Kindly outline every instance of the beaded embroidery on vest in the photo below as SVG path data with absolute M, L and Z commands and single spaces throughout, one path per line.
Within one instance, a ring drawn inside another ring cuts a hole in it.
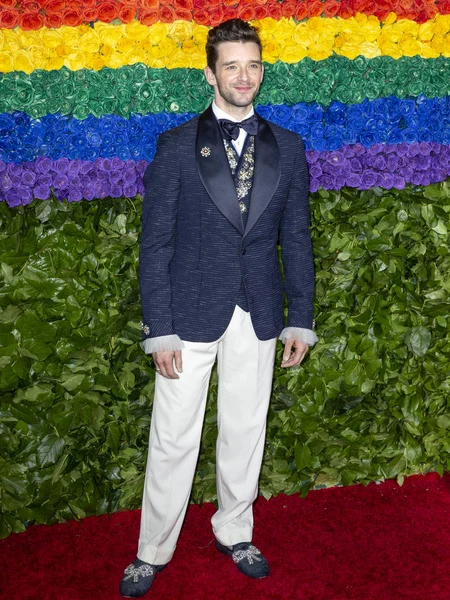
M 248 208 L 243 199 L 249 195 L 252 187 L 254 170 L 254 136 L 249 136 L 249 138 L 245 152 L 244 152 L 239 170 L 236 172 L 239 163 L 237 154 L 230 142 L 223 140 L 226 154 L 235 183 L 236 191 L 241 212 L 247 212 Z

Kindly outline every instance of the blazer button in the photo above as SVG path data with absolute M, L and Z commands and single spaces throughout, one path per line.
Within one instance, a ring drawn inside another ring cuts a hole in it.
M 242 249 L 242 255 L 245 255 L 246 253 L 246 249 L 244 249 L 246 248 Z

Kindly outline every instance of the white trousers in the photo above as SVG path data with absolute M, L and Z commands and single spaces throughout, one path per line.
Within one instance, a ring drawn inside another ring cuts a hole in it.
M 258 482 L 264 448 L 267 412 L 270 400 L 276 340 L 261 341 L 256 337 L 251 321 L 250 314 L 237 307 L 225 333 L 219 340 L 209 343 L 184 342 L 182 372 L 179 379 L 171 380 L 156 374 L 155 390 L 142 509 L 138 556 L 141 560 L 153 564 L 165 564 L 172 558 L 188 504 L 198 456 L 210 374 L 217 355 L 219 383 L 218 387 L 217 490 L 219 507 L 212 519 L 214 534 L 221 543 L 228 546 L 252 539 L 253 521 L 252 505 L 258 493 Z

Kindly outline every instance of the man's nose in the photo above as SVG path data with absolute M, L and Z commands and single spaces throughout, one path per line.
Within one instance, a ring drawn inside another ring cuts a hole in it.
M 250 76 L 249 72 L 245 69 L 241 69 L 239 75 L 239 79 L 242 81 L 249 81 L 250 77 Z

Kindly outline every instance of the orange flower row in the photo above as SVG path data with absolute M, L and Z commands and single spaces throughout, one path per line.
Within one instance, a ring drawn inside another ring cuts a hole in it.
M 298 21 L 316 16 L 349 18 L 358 13 L 375 16 L 382 21 L 393 11 L 399 19 L 404 18 L 422 23 L 432 18 L 437 14 L 450 14 L 450 0 L 201 0 L 82 0 L 0 0 L 0 28 L 14 28 L 18 26 L 25 30 L 35 30 L 42 27 L 57 28 L 63 25 L 76 27 L 82 24 L 98 21 L 109 22 L 117 19 L 127 24 L 135 19 L 148 26 L 158 21 L 169 23 L 176 20 L 192 20 L 199 24 L 214 26 L 225 20 L 238 17 L 247 20 L 258 20 L 268 17 L 275 19 L 294 17 Z

